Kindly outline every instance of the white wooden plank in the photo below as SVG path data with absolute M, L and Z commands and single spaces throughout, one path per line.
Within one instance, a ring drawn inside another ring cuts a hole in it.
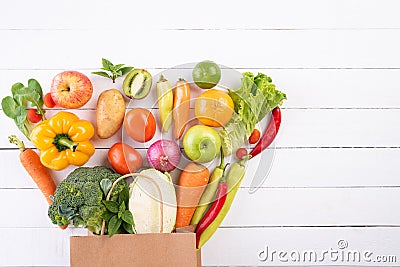
M 220 228 L 202 249 L 202 266 L 253 266 L 257 265 L 278 266 L 301 266 L 328 265 L 351 266 L 399 266 L 399 248 L 397 244 L 400 237 L 400 229 L 383 227 L 333 227 L 327 228 L 315 227 L 267 228 Z M 85 229 L 75 229 L 62 231 L 56 228 L 0 228 L 0 235 L 3 241 L 0 245 L 0 265 L 5 266 L 69 266 L 69 235 L 85 235 Z M 259 261 L 258 256 L 259 252 L 266 249 L 267 246 L 269 253 L 273 251 L 285 251 L 289 253 L 294 250 L 299 252 L 301 256 L 301 261 L 294 262 L 287 256 L 288 262 L 281 262 L 275 253 L 273 261 L 270 254 L 267 261 Z M 304 251 L 315 251 L 321 260 L 323 251 L 330 249 L 337 251 L 344 251 L 346 255 L 343 261 L 339 257 L 336 261 L 330 260 L 328 255 L 321 261 L 316 262 L 304 260 Z M 347 257 L 348 251 L 358 251 L 361 255 L 367 251 L 372 252 L 369 263 L 361 256 L 359 262 Z M 393 262 L 376 262 L 378 256 L 396 256 L 396 258 L 391 258 Z M 347 242 L 349 248 L 339 249 L 338 243 L 341 239 Z
M 249 194 L 248 189 L 243 188 L 239 190 L 231 209 L 224 221 L 222 226 L 298 226 L 351 225 L 400 225 L 400 205 L 398 199 L 400 188 L 324 188 L 320 189 L 304 188 L 260 188 L 255 194 Z M 8 219 L 0 221 L 0 228 L 9 227 L 52 227 L 51 221 L 47 218 L 47 204 L 39 190 L 35 189 L 0 189 L 0 200 L 4 203 L 12 203 L 12 205 L 4 205 L 3 212 L 8 215 Z
M 276 144 L 280 146 L 289 147 L 378 147 L 400 146 L 400 138 L 395 133 L 400 131 L 400 121 L 397 119 L 400 114 L 400 110 L 355 110 L 284 110 L 282 116 L 282 122 L 280 132 L 277 137 Z
M 303 187 L 379 187 L 400 186 L 399 176 L 400 172 L 397 161 L 400 156 L 400 149 L 276 149 L 271 167 L 267 164 L 260 164 L 252 160 L 247 167 L 246 177 L 242 183 L 242 187 L 249 187 L 254 177 L 258 177 L 257 181 L 262 181 L 267 173 L 263 187 L 278 187 L 282 188 Z M 7 173 L 12 173 L 12 177 L 6 177 L 0 180 L 0 188 L 37 188 L 34 183 L 22 167 L 18 159 L 19 150 L 2 150 L 1 154 L 0 169 Z M 100 165 L 110 167 L 107 158 L 108 149 L 97 149 L 94 155 L 85 166 L 93 166 Z M 61 171 L 52 171 L 52 176 L 57 184 L 63 179 L 76 167 L 71 166 Z M 140 149 L 143 158 L 146 166 L 145 150 Z
M 166 68 L 189 62 L 196 62 L 206 59 L 212 59 L 220 64 L 236 68 L 374 68 L 399 68 L 400 56 L 397 52 L 400 43 L 400 39 L 392 37 L 398 35 L 399 31 L 395 29 L 385 30 L 345 30 L 331 31 L 327 30 L 295 31 L 286 30 L 274 31 L 264 31 L 260 30 L 248 31 L 244 30 L 228 31 L 198 31 L 194 30 L 184 31 L 139 30 L 127 35 L 125 30 L 115 29 L 112 34 L 116 36 L 123 36 L 123 43 L 126 49 L 114 49 L 109 43 L 104 41 L 105 35 L 102 30 L 82 30 L 60 31 L 55 30 L 5 31 L 0 31 L 0 39 L 5 41 L 0 43 L 0 50 L 3 54 L 0 69 L 54 68 L 59 69 L 94 68 L 99 65 L 99 57 L 113 58 L 115 62 L 128 62 L 137 67 L 153 68 L 157 67 Z M 29 39 L 29 47 L 25 44 Z
M 247 166 L 246 176 L 242 184 L 243 187 L 247 187 L 257 185 L 265 178 L 265 182 L 261 185 L 264 187 L 301 187 L 309 188 L 316 187 L 335 187 L 398 186 L 398 169 L 396 161 L 399 151 L 396 149 L 277 149 L 274 151 L 268 150 L 262 154 L 263 161 L 253 158 Z M 273 162 L 268 158 L 273 153 Z
M 400 115 L 400 109 L 379 109 L 375 110 L 363 109 L 344 109 L 340 110 L 322 109 L 288 109 L 282 111 L 282 124 L 276 140 L 275 145 L 279 147 L 400 147 L 400 138 L 396 135 L 400 130 L 400 122 L 398 118 Z M 122 140 L 133 146 L 139 148 L 148 147 L 162 136 L 158 130 L 152 140 L 144 144 L 138 143 L 123 134 L 122 129 L 109 139 L 101 139 L 94 137 L 93 141 L 96 147 L 109 147 L 113 144 Z M 0 147 L 9 148 L 13 147 L 5 137 L 12 133 L 19 133 L 13 121 L 1 113 L 2 127 L 0 129 L 0 136 L 4 136 L 0 140 Z M 95 119 L 95 111 L 73 110 L 80 118 L 88 120 L 94 123 Z M 54 114 L 57 111 L 51 110 L 48 115 Z M 163 137 L 168 139 L 168 136 L 163 135 Z M 260 126 L 261 130 L 266 127 Z
M 118 1 L 111 6 L 108 1 L 97 1 L 95 6 L 92 2 L 64 1 L 58 1 L 57 4 L 49 0 L 40 0 L 35 2 L 27 1 L 7 3 L 2 9 L 0 20 L 1 29 L 15 29 L 38 28 L 42 29 L 55 28 L 59 29 L 72 28 L 101 28 L 107 30 L 106 34 L 112 37 L 116 26 L 129 30 L 141 28 L 227 28 L 231 29 L 240 28 L 331 28 L 365 28 L 400 27 L 396 12 L 399 8 L 398 1 L 365 1 L 357 0 L 321 1 L 313 0 L 297 1 L 293 0 L 275 1 L 250 1 L 245 4 L 225 1 L 216 1 L 207 0 L 193 6 L 174 0 L 166 2 L 157 2 L 157 5 L 144 2 Z
M 36 228 L 4 228 L 0 230 L 1 241 L 0 246 L 0 266 L 69 266 L 69 257 L 70 253 L 69 248 L 69 237 L 72 235 L 87 235 L 87 230 L 78 228 L 69 228 L 63 231 L 56 228 L 47 228 L 42 229 Z
M 400 237 L 400 233 L 399 228 L 307 228 L 283 228 L 257 228 L 249 229 L 245 228 L 237 229 L 219 229 L 216 233 L 204 247 L 202 252 L 204 265 L 221 266 L 299 266 L 320 266 L 324 265 L 335 266 L 399 266 L 399 254 L 398 241 Z M 318 256 L 318 261 L 308 260 L 307 252 L 314 251 Z M 326 254 L 323 261 L 322 255 L 323 251 L 337 251 L 338 256 L 337 261 L 334 252 L 332 258 Z M 388 257 L 386 257 L 387 262 L 378 262 L 380 256 L 394 256 L 389 263 Z M 268 250 L 268 258 L 262 261 L 266 254 L 262 254 L 261 260 L 259 260 L 259 252 L 264 250 Z M 290 257 L 290 252 L 298 253 L 301 255 L 301 259 L 296 261 L 296 256 Z M 360 254 L 360 261 L 358 258 L 348 257 L 348 253 L 354 253 L 354 250 L 357 255 Z M 281 261 L 278 256 L 279 251 L 287 252 L 286 258 L 282 253 Z M 339 242 L 341 247 L 346 243 L 349 247 L 342 249 L 339 248 Z M 370 257 L 363 257 L 366 252 L 371 252 Z M 274 257 L 271 256 L 272 251 L 276 251 Z M 306 257 L 304 261 L 304 254 Z
M 253 73 L 262 72 L 270 75 L 277 86 L 279 88 L 287 94 L 288 98 L 283 107 L 290 108 L 400 108 L 400 100 L 397 96 L 398 92 L 397 81 L 400 74 L 400 70 L 396 69 L 305 69 L 238 69 L 239 72 L 252 71 Z M 0 98 L 10 94 L 10 89 L 13 83 L 22 82 L 26 84 L 29 78 L 36 78 L 42 85 L 44 92 L 49 92 L 52 78 L 62 70 L 0 70 Z M 116 83 L 109 82 L 107 79 L 89 74 L 96 69 L 79 69 L 77 70 L 87 75 L 92 81 L 94 88 L 94 93 L 91 100 L 82 108 L 95 108 L 98 95 L 104 90 L 115 87 L 122 91 L 122 84 L 123 78 L 118 79 Z M 176 73 L 190 79 L 187 74 L 191 70 L 175 70 Z M 163 71 L 163 69 L 149 69 L 150 73 L 154 76 Z M 151 95 L 143 101 L 150 101 Z M 233 81 L 229 81 L 232 82 L 224 86 L 229 86 L 233 85 Z M 167 77 L 172 83 L 175 82 L 172 78 Z M 222 70 L 223 77 L 227 70 Z

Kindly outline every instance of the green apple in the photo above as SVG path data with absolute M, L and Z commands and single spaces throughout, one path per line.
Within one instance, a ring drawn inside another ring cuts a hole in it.
M 192 127 L 185 133 L 183 141 L 183 145 L 185 153 L 191 160 L 202 163 L 208 162 L 216 158 L 220 152 L 221 145 L 221 141 L 218 132 L 212 128 L 207 126 L 201 125 L 196 125 Z

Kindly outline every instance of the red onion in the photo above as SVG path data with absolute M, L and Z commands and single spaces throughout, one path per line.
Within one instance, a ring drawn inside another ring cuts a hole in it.
M 179 162 L 181 152 L 178 146 L 175 142 L 168 140 L 158 140 L 149 147 L 147 151 L 147 159 L 151 166 L 160 171 L 169 172 L 175 169 Z

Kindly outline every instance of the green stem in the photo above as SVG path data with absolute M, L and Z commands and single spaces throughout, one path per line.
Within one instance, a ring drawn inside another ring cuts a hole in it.
M 225 166 L 224 161 L 224 154 L 221 146 L 220 153 L 221 157 L 220 166 L 219 164 L 218 168 L 223 169 L 224 169 L 224 164 Z
M 45 112 L 42 107 L 37 107 L 38 112 L 40 113 L 42 117 L 42 121 L 46 120 Z
M 65 137 L 60 137 L 62 138 L 58 139 L 58 144 L 64 146 L 68 148 L 74 152 L 75 152 L 77 147 L 78 147 L 79 143 L 71 141 L 69 138 Z
M 158 82 L 165 82 L 168 80 L 161 74 Z
M 9 142 L 16 145 L 19 149 L 22 152 L 26 150 L 24 143 L 15 136 L 17 135 L 10 135 L 9 137 L 8 135 Z
M 238 162 L 241 166 L 244 166 L 246 162 L 250 159 L 251 159 L 252 156 L 249 154 L 245 156 Z

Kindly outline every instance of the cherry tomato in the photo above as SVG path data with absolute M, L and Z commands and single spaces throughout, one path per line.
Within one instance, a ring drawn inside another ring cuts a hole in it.
M 47 93 L 44 97 L 44 105 L 49 108 L 54 108 L 56 104 L 55 103 L 51 96 L 51 93 Z
M 130 146 L 119 142 L 115 144 L 109 149 L 108 154 L 108 159 L 113 169 L 118 173 L 122 175 L 135 172 L 139 168 L 142 166 L 142 157 L 139 152 Z
M 244 148 L 239 148 L 236 152 L 236 157 L 239 159 L 241 159 L 248 154 L 247 150 Z
M 42 119 L 42 115 L 41 114 L 37 114 L 37 110 L 35 109 L 29 109 L 27 115 L 28 120 L 33 123 L 37 123 L 38 122 Z
M 126 131 L 130 137 L 136 141 L 144 143 L 152 139 L 155 133 L 156 129 L 156 123 L 155 119 L 153 115 L 149 110 L 142 108 L 134 108 L 127 113 L 124 120 L 124 126 Z
M 249 138 L 249 143 L 251 144 L 255 144 L 259 141 L 260 137 L 260 131 L 258 129 L 254 129 Z

